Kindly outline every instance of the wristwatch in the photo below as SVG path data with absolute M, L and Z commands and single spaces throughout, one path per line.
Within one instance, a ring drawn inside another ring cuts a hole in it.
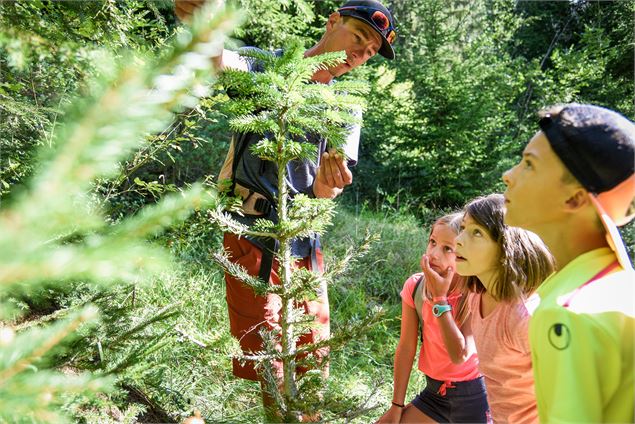
M 452 309 L 451 305 L 447 304 L 436 304 L 432 307 L 432 311 L 435 317 L 439 317 L 444 314 L 444 313 L 452 310 Z

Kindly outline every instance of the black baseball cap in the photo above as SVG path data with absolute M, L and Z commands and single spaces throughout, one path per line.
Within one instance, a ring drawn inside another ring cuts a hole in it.
M 617 228 L 633 219 L 633 202 L 635 198 L 635 123 L 615 111 L 593 105 L 572 103 L 553 107 L 543 112 L 539 124 L 553 150 L 568 170 L 587 191 L 605 227 L 609 243 L 624 266 L 630 262 Z
M 383 4 L 378 1 L 372 0 L 349 0 L 337 10 L 343 16 L 350 16 L 363 21 L 372 27 L 382 37 L 382 44 L 378 52 L 379 54 L 388 59 L 395 59 L 395 54 L 392 45 L 396 36 L 394 19 L 390 11 Z

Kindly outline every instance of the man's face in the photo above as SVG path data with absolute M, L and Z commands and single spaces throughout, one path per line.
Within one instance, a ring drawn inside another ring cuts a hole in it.
M 502 178 L 507 187 L 504 194 L 506 205 L 505 224 L 523 228 L 534 232 L 540 235 L 546 229 L 561 221 L 565 218 L 567 202 L 579 187 L 573 183 L 567 183 L 563 181 L 566 169 L 551 147 L 543 132 L 539 130 L 525 147 L 520 163 L 504 173 Z
M 325 48 L 325 52 L 345 51 L 347 57 L 345 62 L 328 70 L 335 78 L 363 64 L 377 53 L 382 44 L 382 38 L 372 27 L 361 20 L 351 17 L 345 18 L 335 11 L 329 18 L 327 25 Z

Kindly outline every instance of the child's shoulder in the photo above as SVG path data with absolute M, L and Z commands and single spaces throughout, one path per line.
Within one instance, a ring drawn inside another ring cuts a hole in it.
M 419 280 L 424 278 L 424 276 L 423 272 L 417 272 L 419 273 L 415 273 L 408 277 L 405 283 L 409 283 L 416 284 Z
M 420 280 L 423 281 L 423 274 L 421 271 L 420 273 L 416 273 L 407 278 L 405 282 L 404 281 L 403 289 L 412 292 L 417 284 Z
M 530 318 L 536 306 L 536 301 L 540 301 L 537 296 L 533 295 L 528 297 L 510 301 L 502 302 L 499 306 L 502 310 L 500 315 L 501 319 L 511 338 L 516 338 L 518 334 L 526 335 L 528 328 Z
M 588 284 L 583 284 L 571 292 L 561 295 L 557 300 L 557 305 L 575 314 L 588 314 L 595 315 L 610 312 L 616 312 L 632 318 L 635 317 L 635 302 L 632 301 L 635 297 L 635 272 L 631 269 L 627 269 L 611 273 Z
M 519 322 L 527 321 L 531 315 L 531 309 L 536 307 L 532 304 L 534 303 L 534 297 L 530 297 L 528 298 L 523 298 L 504 301 L 501 301 L 498 307 L 501 311 L 501 317 L 509 323 L 515 325 Z
M 405 303 L 414 308 L 415 307 L 413 299 L 413 296 L 417 282 L 422 279 L 423 273 L 417 273 L 410 276 L 405 282 L 402 290 L 400 294 L 402 298 Z

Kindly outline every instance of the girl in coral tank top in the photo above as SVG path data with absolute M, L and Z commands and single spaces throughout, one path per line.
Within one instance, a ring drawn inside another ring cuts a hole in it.
M 455 239 L 458 233 L 462 214 L 455 214 L 442 217 L 433 224 L 426 251 L 421 260 L 422 273 L 413 274 L 405 283 L 401 292 L 402 307 L 401 333 L 395 355 L 394 368 L 394 388 L 392 404 L 377 423 L 436 422 L 456 422 L 485 423 L 490 421 L 489 408 L 483 378 L 478 368 L 478 361 L 470 328 L 469 311 L 467 303 L 467 291 L 463 279 L 454 273 L 455 261 Z M 405 399 L 407 386 L 420 335 L 423 341 L 419 354 L 418 367 L 426 376 L 426 388 L 405 406 Z

